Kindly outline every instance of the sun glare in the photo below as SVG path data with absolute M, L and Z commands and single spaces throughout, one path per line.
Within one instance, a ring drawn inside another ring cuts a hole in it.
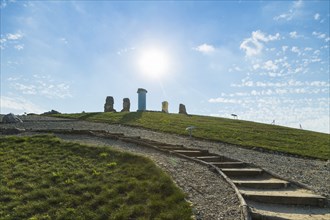
M 139 57 L 138 64 L 140 70 L 145 77 L 152 78 L 160 78 L 164 76 L 167 72 L 169 68 L 169 60 L 167 55 L 166 52 L 160 49 L 154 48 L 151 48 L 147 49 L 143 49 Z

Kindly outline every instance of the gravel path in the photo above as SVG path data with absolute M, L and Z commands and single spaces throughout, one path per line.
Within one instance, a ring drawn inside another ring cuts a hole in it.
M 110 146 L 118 150 L 135 153 L 149 158 L 155 162 L 159 167 L 170 175 L 174 181 L 187 195 L 188 200 L 193 203 L 194 209 L 194 213 L 197 219 L 240 219 L 240 215 L 239 202 L 233 189 L 218 175 L 212 172 L 204 166 L 188 160 L 171 156 L 167 156 L 155 150 L 144 147 L 140 147 L 134 144 L 130 144 L 118 141 L 95 137 L 76 135 L 57 135 L 62 139 L 90 145 L 105 146 Z
M 111 132 L 119 132 L 131 136 L 139 136 L 145 138 L 172 144 L 182 144 L 188 147 L 197 147 L 207 149 L 211 152 L 223 155 L 235 159 L 254 164 L 273 172 L 281 176 L 307 185 L 313 189 L 316 192 L 330 199 L 330 162 L 312 159 L 301 158 L 292 156 L 257 151 L 250 149 L 241 148 L 233 145 L 216 142 L 204 141 L 193 139 L 186 137 L 170 134 L 166 134 L 152 131 L 140 128 L 136 128 L 119 125 L 112 125 L 101 123 L 95 123 L 83 121 L 68 120 L 34 116 L 27 116 L 24 123 L 16 127 L 28 129 L 68 129 L 105 130 Z M 11 127 L 14 125 L 8 125 L 0 124 L 0 127 Z M 183 188 L 177 179 L 175 179 L 176 182 Z M 204 184 L 208 186 L 210 184 Z M 196 164 L 192 166 L 197 166 Z

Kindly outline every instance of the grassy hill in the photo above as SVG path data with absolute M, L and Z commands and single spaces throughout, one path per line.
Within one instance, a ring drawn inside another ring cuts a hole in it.
M 54 136 L 44 135 L 29 137 L 0 137 L 0 219 L 27 219 L 31 220 L 42 219 L 178 219 L 191 219 L 192 212 L 190 206 L 184 199 L 185 195 L 176 187 L 169 177 L 160 170 L 153 162 L 146 158 L 112 150 L 108 147 L 90 147 L 73 143 L 63 142 Z
M 235 120 L 223 118 L 203 116 L 174 114 L 167 114 L 159 112 L 133 112 L 129 113 L 94 113 L 62 114 L 53 116 L 60 117 L 70 118 L 115 124 L 121 124 L 141 127 L 158 131 L 178 134 L 183 135 L 189 135 L 185 129 L 189 126 L 195 126 L 196 128 L 193 132 L 194 137 L 234 144 L 246 147 L 258 147 L 271 150 L 322 159 L 330 159 L 330 135 L 327 134 L 285 127 L 252 122 L 240 120 Z

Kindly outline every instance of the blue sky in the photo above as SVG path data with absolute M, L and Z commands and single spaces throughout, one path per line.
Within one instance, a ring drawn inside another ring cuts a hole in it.
M 21 1 L 1 0 L 1 113 L 45 112 L 53 109 L 63 112 L 89 112 L 102 111 L 106 96 L 114 96 L 116 110 L 121 111 L 123 98 L 130 98 L 132 112 L 137 109 L 137 88 L 147 89 L 147 110 L 161 110 L 161 101 L 168 100 L 170 112 L 177 114 L 180 102 L 185 104 L 188 112 L 192 114 L 217 116 L 230 118 L 232 113 L 237 114 L 240 119 L 270 124 L 274 119 L 276 124 L 291 127 L 330 133 L 329 123 L 329 1 L 184 1 L 140 2 L 128 1 Z

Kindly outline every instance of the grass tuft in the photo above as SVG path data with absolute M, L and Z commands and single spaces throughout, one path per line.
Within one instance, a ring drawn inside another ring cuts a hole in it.
M 190 206 L 184 199 L 185 195 L 176 187 L 169 177 L 165 174 L 148 159 L 130 154 L 120 152 L 104 147 L 90 147 L 73 143 L 62 142 L 59 138 L 49 135 L 29 137 L 0 137 L 0 219 L 123 219 L 191 219 L 192 212 Z

